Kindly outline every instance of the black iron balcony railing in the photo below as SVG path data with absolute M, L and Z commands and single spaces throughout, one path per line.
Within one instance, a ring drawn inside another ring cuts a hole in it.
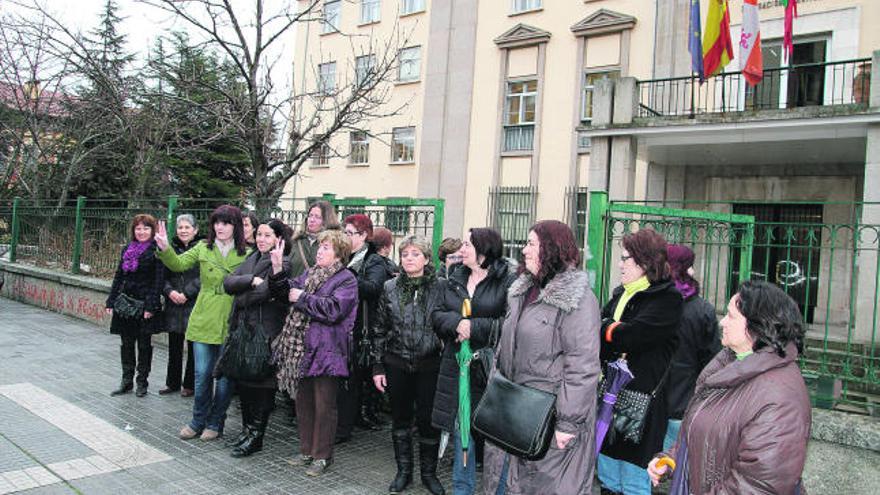
M 782 109 L 813 106 L 852 105 L 868 106 L 870 92 L 871 58 L 797 65 L 764 69 L 762 81 L 754 87 L 748 86 L 742 72 L 728 72 L 719 74 L 708 79 L 701 84 L 696 76 L 638 81 L 639 103 L 639 116 L 647 118 L 656 117 L 694 116 L 705 114 Z

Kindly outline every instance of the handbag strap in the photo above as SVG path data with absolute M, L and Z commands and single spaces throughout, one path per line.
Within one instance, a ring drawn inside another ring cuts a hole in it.
M 669 374 L 671 367 L 672 362 L 670 358 L 670 362 L 667 366 L 659 382 L 651 392 L 651 398 L 655 398 L 657 393 L 663 386 Z
M 516 337 L 520 319 L 524 309 L 520 311 L 518 318 L 517 323 L 514 327 L 512 336 L 513 342 L 513 347 L 511 367 L 511 380 L 515 375 L 515 369 L 517 346 L 517 341 Z M 560 325 L 561 321 L 564 316 L 564 311 L 559 307 L 553 325 L 554 339 Z
M 301 240 L 297 241 L 297 245 L 299 253 L 304 264 L 307 270 L 311 268 L 305 254 L 303 249 Z

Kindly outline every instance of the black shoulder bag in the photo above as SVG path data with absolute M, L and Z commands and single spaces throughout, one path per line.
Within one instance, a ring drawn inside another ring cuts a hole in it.
M 518 384 L 504 377 L 500 370 L 496 367 L 492 373 L 485 391 L 474 413 L 473 429 L 502 449 L 514 455 L 529 460 L 539 460 L 545 456 L 554 434 L 556 419 L 555 394 L 524 385 Z M 559 309 L 552 331 L 557 332 L 563 313 Z M 513 342 L 513 354 L 515 362 L 517 325 L 514 329 Z M 511 371 L 515 375 L 514 362 Z
M 609 428 L 608 441 L 614 441 L 615 436 L 622 435 L 624 439 L 636 444 L 640 443 L 644 430 L 648 412 L 652 401 L 656 398 L 657 393 L 665 384 L 671 365 L 671 360 L 659 382 L 650 393 L 630 390 L 625 388 L 617 394 L 617 399 L 613 407 L 611 428 Z M 603 379 L 599 387 L 598 399 L 601 405 L 604 396 L 606 383 Z
M 270 342 L 265 333 L 262 323 L 262 308 L 260 308 L 260 320 L 253 328 L 248 328 L 246 315 L 247 310 L 241 312 L 236 326 L 228 337 L 217 365 L 215 375 L 224 376 L 237 381 L 261 381 L 270 377 L 276 371 L 270 361 L 272 354 Z

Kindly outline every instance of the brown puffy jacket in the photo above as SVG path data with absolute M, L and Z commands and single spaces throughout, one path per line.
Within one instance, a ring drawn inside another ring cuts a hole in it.
M 763 348 L 739 362 L 730 349 L 723 349 L 705 368 L 698 379 L 694 396 L 685 415 L 678 441 L 669 454 L 674 458 L 682 440 L 686 440 L 688 461 L 687 465 L 690 492 L 694 494 L 794 494 L 804 468 L 811 423 L 811 408 L 807 389 L 796 362 L 798 354 L 795 344 L 788 344 L 783 358 L 768 348 Z

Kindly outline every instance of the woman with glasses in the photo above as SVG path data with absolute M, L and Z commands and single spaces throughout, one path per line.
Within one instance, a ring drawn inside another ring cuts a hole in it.
M 350 241 L 352 248 L 351 259 L 346 267 L 357 277 L 359 302 L 352 338 L 352 352 L 350 364 L 351 373 L 347 380 L 340 381 L 340 391 L 338 395 L 339 423 L 336 436 L 338 444 L 347 441 L 351 438 L 354 424 L 367 425 L 362 410 L 362 399 L 368 387 L 372 387 L 370 350 L 372 337 L 369 326 L 375 317 L 376 307 L 386 281 L 391 277 L 381 256 L 376 253 L 376 248 L 371 241 L 373 233 L 373 224 L 369 217 L 363 214 L 353 214 L 344 218 L 344 232 Z
M 624 388 L 654 395 L 647 412 L 643 434 L 637 443 L 611 431 L 605 438 L 598 460 L 598 473 L 603 492 L 630 495 L 651 495 L 651 483 L 646 470 L 649 460 L 662 449 L 668 417 L 665 381 L 672 356 L 677 346 L 677 333 L 682 313 L 683 299 L 671 278 L 667 257 L 667 243 L 663 236 L 650 229 L 643 229 L 623 237 L 619 265 L 621 285 L 614 290 L 611 299 L 602 310 L 601 342 L 600 357 L 603 367 L 623 356 L 635 378 Z
M 339 229 L 339 224 L 335 210 L 331 204 L 324 200 L 318 200 L 309 205 L 307 214 L 300 231 L 293 236 L 290 251 L 291 276 L 295 278 L 310 268 L 315 265 L 318 246 L 317 235 L 325 229 Z

